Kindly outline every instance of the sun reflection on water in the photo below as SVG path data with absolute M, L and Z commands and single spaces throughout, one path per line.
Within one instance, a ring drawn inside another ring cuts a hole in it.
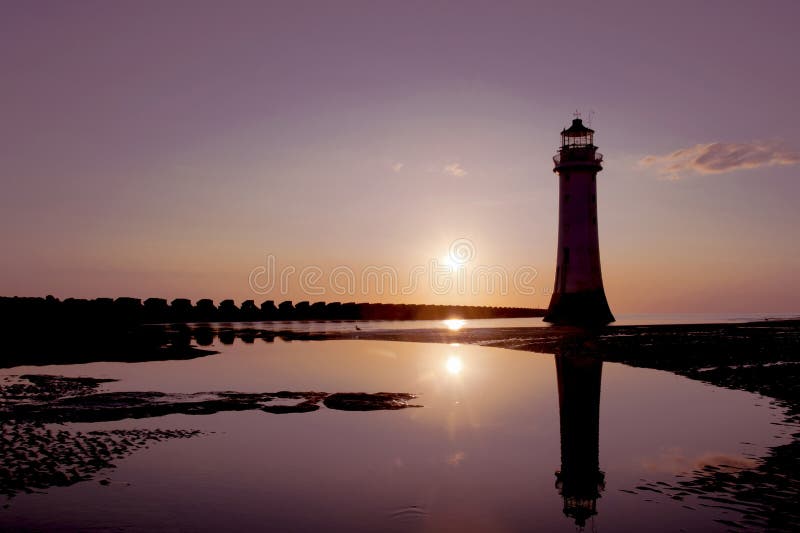
M 447 360 L 445 366 L 449 373 L 455 375 L 460 374 L 463 368 L 463 363 L 460 357 L 456 356 L 450 356 Z
M 454 331 L 459 330 L 466 324 L 466 320 L 460 319 L 448 319 L 443 321 L 447 328 Z

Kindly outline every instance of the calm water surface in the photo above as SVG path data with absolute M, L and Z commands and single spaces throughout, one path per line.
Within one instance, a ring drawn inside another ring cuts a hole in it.
M 550 323 L 545 323 L 542 318 L 511 318 L 507 319 L 430 320 L 392 321 L 388 320 L 360 321 L 274 321 L 247 323 L 241 322 L 234 323 L 239 327 L 251 326 L 260 329 L 279 331 L 284 330 L 299 332 L 324 332 L 353 331 L 356 326 L 365 331 L 391 330 L 428 329 L 492 328 L 535 327 L 550 327 Z M 798 314 L 770 314 L 764 313 L 732 314 L 675 313 L 677 314 L 629 314 L 617 315 L 613 325 L 667 325 L 690 324 L 737 323 L 765 320 L 777 320 L 798 318 Z
M 395 411 L 349 412 L 322 409 L 313 413 L 276 415 L 259 411 L 231 412 L 202 416 L 176 415 L 111 423 L 69 425 L 70 429 L 85 431 L 101 428 L 191 428 L 208 432 L 200 437 L 156 443 L 119 461 L 107 487 L 93 481 L 15 497 L 0 513 L 0 527 L 111 529 L 127 531 L 223 530 L 326 531 L 571 531 L 584 521 L 587 529 L 611 531 L 711 531 L 728 529 L 715 519 L 738 520 L 737 512 L 711 506 L 695 495 L 676 500 L 667 495 L 636 487 L 691 478 L 691 472 L 706 465 L 750 466 L 770 447 L 790 440 L 779 424 L 783 412 L 751 393 L 721 389 L 663 372 L 580 358 L 556 362 L 555 356 L 473 346 L 367 341 L 282 342 L 245 344 L 238 340 L 232 345 L 214 345 L 222 353 L 193 360 L 125 364 L 111 363 L 5 369 L 1 375 L 30 373 L 119 378 L 105 387 L 109 391 L 163 391 L 167 392 L 313 390 L 331 392 L 414 392 L 423 408 Z

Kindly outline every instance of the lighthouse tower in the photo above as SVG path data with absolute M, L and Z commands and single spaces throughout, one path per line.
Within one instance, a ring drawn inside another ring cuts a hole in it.
M 559 176 L 559 219 L 557 265 L 554 289 L 545 321 L 558 324 L 600 325 L 615 321 L 605 297 L 601 273 L 599 250 L 596 191 L 596 175 L 601 169 L 602 156 L 593 142 L 594 131 L 584 126 L 580 118 L 575 118 L 570 127 L 561 132 L 562 144 L 554 160 L 554 170 Z

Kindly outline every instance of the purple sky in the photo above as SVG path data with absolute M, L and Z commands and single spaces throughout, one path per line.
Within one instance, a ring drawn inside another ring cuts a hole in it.
M 796 2 L 560 2 L 149 2 L 19 2 L 5 2 L 0 9 L 0 181 L 0 237 L 4 247 L 0 284 L 2 295 L 109 296 L 341 300 L 547 306 L 556 261 L 557 183 L 550 160 L 576 107 L 589 116 L 606 163 L 598 181 L 601 254 L 608 298 L 614 312 L 796 312 L 800 298 L 800 249 L 797 245 L 800 145 L 796 99 L 800 91 L 800 5 Z M 446 255 L 451 241 L 469 238 L 476 252 L 467 266 L 495 265 L 512 272 L 525 264 L 536 268 L 535 295 L 484 290 L 435 295 L 425 286 L 408 294 L 335 294 L 326 282 L 337 265 L 360 273 L 366 265 L 391 265 L 404 279 L 413 268 Z M 266 295 L 252 292 L 247 277 L 273 253 L 278 268 L 318 266 L 324 294 L 303 294 L 296 279 Z

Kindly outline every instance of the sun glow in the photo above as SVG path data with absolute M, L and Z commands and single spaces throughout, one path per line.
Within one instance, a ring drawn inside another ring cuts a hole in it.
M 454 261 L 452 257 L 448 254 L 449 255 L 442 256 L 439 260 L 439 265 L 440 265 L 446 268 L 451 272 L 456 272 L 462 266 L 458 262 Z
M 454 331 L 460 330 L 466 323 L 466 321 L 462 319 L 448 319 L 443 321 L 447 328 Z
M 447 360 L 445 366 L 448 372 L 453 375 L 460 374 L 463 368 L 463 363 L 460 357 L 454 356 L 450 356 Z

